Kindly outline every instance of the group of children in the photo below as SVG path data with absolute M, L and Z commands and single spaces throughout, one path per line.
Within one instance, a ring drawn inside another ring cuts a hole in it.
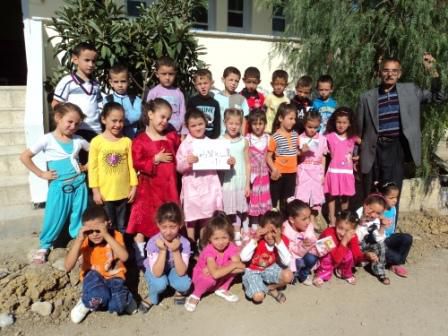
M 203 294 L 212 292 L 230 302 L 236 302 L 239 298 L 228 290 L 236 275 L 241 274 L 246 297 L 261 303 L 268 294 L 281 303 L 287 299 L 281 289 L 294 282 L 320 286 L 335 273 L 352 285 L 356 282 L 352 270 L 355 265 L 366 262 L 382 283 L 389 284 L 386 266 L 400 276 L 408 276 L 404 264 L 412 242 L 412 236 L 394 232 L 399 189 L 392 183 L 381 186 L 379 192 L 368 196 L 356 214 L 347 210 L 349 198 L 355 194 L 355 171 L 360 140 L 356 133 L 353 112 L 349 107 L 337 107 L 331 96 L 334 85 L 330 76 L 320 76 L 316 87 L 319 97 L 311 101 L 312 81 L 309 76 L 300 77 L 296 86 L 296 95 L 290 102 L 284 92 L 288 84 L 288 74 L 282 70 L 274 71 L 272 78 L 273 93 L 265 97 L 256 89 L 260 82 L 260 70 L 250 66 L 243 75 L 245 86 L 241 94 L 236 92 L 241 75 L 238 69 L 229 66 L 223 73 L 224 92 L 212 94 L 213 79 L 209 70 L 199 69 L 193 77 L 197 93 L 186 102 L 183 93 L 175 86 L 176 64 L 166 56 L 157 61 L 155 72 L 160 84 L 149 91 L 144 100 L 128 94 L 129 77 L 126 67 L 114 66 L 109 73 L 109 83 L 114 92 L 103 97 L 96 81 L 92 78 L 97 54 L 93 46 L 83 42 L 74 49 L 72 57 L 77 71 L 64 77 L 56 87 L 53 104 L 55 129 L 22 153 L 21 160 L 37 176 L 51 181 L 40 239 L 40 248 L 33 258 L 33 263 L 44 263 L 52 245 L 69 219 L 69 232 L 75 243 L 69 251 L 65 266 L 69 272 L 80 256 L 82 261 L 83 295 L 70 316 L 78 324 L 89 311 L 103 309 L 119 313 L 134 313 L 138 306 L 124 283 L 128 254 L 123 241 L 123 233 L 133 237 L 135 262 L 144 272 L 149 288 L 149 298 L 141 302 L 140 309 L 145 310 L 156 304 L 168 285 L 175 289 L 175 302 L 184 304 L 187 311 L 194 311 Z M 229 145 L 228 170 L 196 170 L 193 165 L 199 161 L 193 145 L 213 146 L 212 141 L 218 138 Z M 317 238 L 314 225 L 316 217 L 325 201 L 329 209 L 329 226 Z M 48 161 L 48 171 L 33 164 L 32 157 L 42 151 Z M 198 256 L 190 279 L 187 271 L 192 253 Z M 87 208 L 89 195 L 86 183 L 86 176 L 95 206 Z M 186 238 L 181 235 L 185 223 Z M 342 211 L 336 212 L 338 202 Z

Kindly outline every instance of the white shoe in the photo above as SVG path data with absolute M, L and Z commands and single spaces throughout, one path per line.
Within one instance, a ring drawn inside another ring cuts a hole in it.
M 239 297 L 236 295 L 228 291 L 226 291 L 222 289 L 219 289 L 214 292 L 217 296 L 218 296 L 225 299 L 226 301 L 234 303 L 235 302 L 239 301 Z
M 196 296 L 192 294 L 187 298 L 185 303 L 184 305 L 185 309 L 189 312 L 193 312 L 195 311 L 200 299 Z
M 73 309 L 71 311 L 70 315 L 72 322 L 77 324 L 81 322 L 87 315 L 90 311 L 91 310 L 84 306 L 81 299 L 80 299 Z
M 309 275 L 302 283 L 304 284 L 302 285 L 311 286 L 313 285 L 313 282 L 311 276 Z

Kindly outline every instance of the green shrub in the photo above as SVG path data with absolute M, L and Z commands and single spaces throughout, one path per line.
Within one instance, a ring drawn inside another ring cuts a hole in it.
M 153 75 L 154 62 L 158 58 L 165 55 L 174 59 L 178 66 L 177 85 L 185 92 L 192 91 L 191 72 L 201 65 L 199 58 L 203 49 L 197 42 L 190 31 L 191 25 L 191 14 L 194 7 L 202 4 L 203 0 L 160 0 L 149 6 L 140 8 L 140 15 L 135 18 L 128 18 L 125 13 L 123 7 L 118 5 L 112 0 L 97 1 L 85 0 L 65 0 L 65 5 L 56 12 L 56 16 L 52 18 L 52 28 L 56 31 L 56 35 L 51 39 L 60 39 L 55 48 L 55 54 L 63 53 L 61 65 L 45 83 L 45 87 L 48 92 L 52 92 L 59 79 L 66 73 L 73 70 L 70 52 L 74 46 L 81 42 L 89 42 L 94 44 L 99 52 L 95 75 L 104 91 L 108 88 L 107 71 L 113 64 L 122 63 L 128 66 L 131 79 L 131 89 L 140 94 L 150 87 L 156 84 L 156 79 Z

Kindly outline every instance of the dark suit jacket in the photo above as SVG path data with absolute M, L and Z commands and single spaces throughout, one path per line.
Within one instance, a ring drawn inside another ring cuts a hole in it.
M 426 90 L 422 90 L 413 83 L 397 83 L 396 86 L 399 100 L 401 124 L 402 132 L 409 144 L 409 149 L 414 162 L 418 167 L 421 163 L 421 140 L 420 117 L 420 107 L 421 103 L 433 101 L 438 102 L 442 101 L 440 78 L 433 78 L 431 91 Z M 375 158 L 379 124 L 378 115 L 378 87 L 361 94 L 356 115 L 358 130 L 362 140 L 360 148 L 361 170 L 362 174 L 368 174 L 372 168 Z

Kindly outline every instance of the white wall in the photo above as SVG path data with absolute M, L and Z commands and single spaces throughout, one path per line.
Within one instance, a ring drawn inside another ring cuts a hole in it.
M 269 92 L 273 91 L 270 84 L 272 72 L 277 69 L 281 69 L 284 59 L 275 52 L 275 42 L 274 38 L 267 36 L 251 35 L 228 33 L 206 32 L 196 32 L 196 34 L 199 44 L 205 47 L 206 54 L 201 58 L 208 66 L 213 75 L 216 88 L 223 90 L 222 78 L 223 70 L 228 66 L 235 66 L 240 70 L 242 75 L 247 67 L 254 66 L 260 70 L 261 74 L 261 82 L 260 87 L 262 91 Z M 289 89 L 293 88 L 294 77 L 289 79 L 291 83 Z M 241 80 L 238 91 L 245 87 Z

